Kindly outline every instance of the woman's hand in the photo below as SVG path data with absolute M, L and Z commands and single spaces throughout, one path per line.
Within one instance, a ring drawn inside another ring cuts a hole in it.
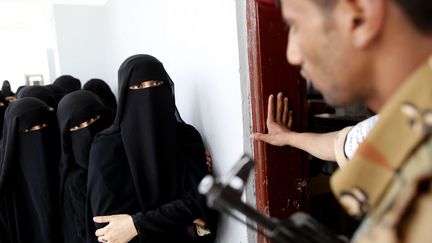
M 198 218 L 193 221 L 194 225 L 195 223 L 196 228 L 196 232 L 198 236 L 205 236 L 211 234 L 211 230 L 206 227 L 206 223 L 203 218 Z
M 194 220 L 193 223 L 202 227 L 205 227 L 206 225 L 205 221 L 201 218 L 198 218 Z
M 95 234 L 98 238 L 98 242 L 119 243 L 126 243 L 133 239 L 138 233 L 136 229 L 131 216 L 126 214 L 120 214 L 122 215 L 100 216 L 94 217 L 93 221 L 97 223 L 108 223 L 108 225 L 103 228 L 96 230 Z
M 275 111 L 274 98 L 273 94 L 269 96 L 268 105 L 268 111 L 266 124 L 267 124 L 268 134 L 256 133 L 252 134 L 252 138 L 255 140 L 261 141 L 277 146 L 282 146 L 289 145 L 288 140 L 289 135 L 292 131 L 291 132 L 292 120 L 292 111 L 288 111 L 288 98 L 284 98 L 282 92 L 277 94 L 276 109 L 276 113 Z
M 209 172 L 211 173 L 212 171 L 212 158 L 209 151 L 207 150 L 205 151 L 206 163 L 208 171 Z

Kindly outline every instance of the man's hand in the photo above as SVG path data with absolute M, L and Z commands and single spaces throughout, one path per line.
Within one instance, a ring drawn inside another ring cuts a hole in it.
M 120 215 L 102 216 L 94 217 L 93 221 L 97 223 L 108 223 L 108 225 L 103 228 L 96 230 L 95 234 L 98 238 L 98 242 L 119 243 L 126 243 L 133 239 L 134 237 L 138 235 L 137 231 L 134 224 L 131 215 L 122 214 Z
M 289 111 L 288 106 L 288 98 L 284 98 L 282 92 L 277 94 L 276 109 L 276 113 L 275 111 L 274 98 L 273 94 L 269 96 L 268 105 L 268 111 L 266 124 L 267 124 L 268 134 L 256 133 L 252 134 L 252 138 L 255 140 L 261 141 L 277 146 L 282 146 L 289 145 L 287 139 L 291 132 L 292 118 L 292 111 Z

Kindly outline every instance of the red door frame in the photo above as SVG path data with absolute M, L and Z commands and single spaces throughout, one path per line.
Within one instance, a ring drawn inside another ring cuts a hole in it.
M 246 6 L 248 45 L 248 54 L 251 89 L 252 123 L 253 132 L 264 132 L 266 128 L 265 122 L 266 116 L 268 95 L 282 91 L 289 99 L 289 105 L 294 115 L 294 131 L 305 131 L 307 124 L 307 117 L 306 84 L 300 75 L 298 69 L 288 64 L 285 53 L 287 41 L 288 31 L 284 25 L 279 10 L 275 5 L 273 0 L 247 0 Z M 256 179 L 255 184 L 257 209 L 270 216 L 280 218 L 288 218 L 292 213 L 301 210 L 308 211 L 307 193 L 303 186 L 308 177 L 308 170 L 307 155 L 299 150 L 289 147 L 275 147 L 259 142 L 254 142 L 254 158 L 256 162 Z M 258 236 L 258 243 L 267 242 L 263 237 Z

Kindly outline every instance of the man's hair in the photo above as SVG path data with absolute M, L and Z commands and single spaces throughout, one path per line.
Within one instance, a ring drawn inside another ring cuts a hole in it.
M 399 5 L 402 10 L 407 16 L 408 18 L 419 31 L 432 36 L 432 0 L 392 0 Z M 333 7 L 338 0 L 311 0 L 319 6 L 326 10 L 333 9 Z M 276 0 L 277 6 L 280 6 L 280 0 Z
M 336 0 L 311 0 L 316 3 L 322 7 L 328 8 L 332 6 L 336 3 Z M 276 0 L 276 6 L 279 7 L 281 6 L 281 0 Z
M 407 16 L 417 30 L 425 34 L 432 35 L 432 0 L 393 0 L 402 10 Z M 328 10 L 332 8 L 338 0 L 311 0 L 320 6 Z
M 432 0 L 393 0 L 398 4 L 414 25 L 418 30 L 428 35 L 432 35 Z

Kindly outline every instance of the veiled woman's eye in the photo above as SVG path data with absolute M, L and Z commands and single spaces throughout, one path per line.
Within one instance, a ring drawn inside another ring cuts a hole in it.
M 129 89 L 140 89 L 140 85 L 132 85 L 134 86 L 130 86 Z
M 163 84 L 164 82 L 160 80 L 147 80 L 149 81 L 144 81 L 139 84 L 134 85 L 130 86 L 129 85 L 129 89 L 133 90 L 140 89 L 144 89 L 153 87 L 158 86 Z
M 42 129 L 48 126 L 46 125 L 48 124 L 40 124 L 42 125 L 37 125 L 23 131 L 27 133 L 28 132 L 37 131 Z
M 101 117 L 100 115 L 96 115 L 95 117 L 81 123 L 77 126 L 75 126 L 69 129 L 70 132 L 73 132 L 79 130 L 83 128 L 85 128 L 92 124 L 96 121 Z

